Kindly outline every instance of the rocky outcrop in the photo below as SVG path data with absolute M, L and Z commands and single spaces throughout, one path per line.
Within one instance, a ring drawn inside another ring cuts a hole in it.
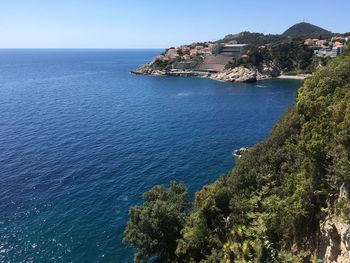
M 132 73 L 136 74 L 153 75 L 159 76 L 160 75 L 166 75 L 166 71 L 162 70 L 157 70 L 150 66 L 150 64 L 146 64 L 132 71 Z
M 242 147 L 233 151 L 233 156 L 238 158 L 238 159 L 242 157 L 244 153 L 245 154 L 248 150 L 249 152 L 249 148 L 247 147 Z
M 345 216 L 328 216 L 325 221 L 321 224 L 320 228 L 321 236 L 319 240 L 318 258 L 323 260 L 324 263 L 337 263 L 350 262 L 350 219 Z M 348 201 L 348 192 L 346 188 L 344 182 L 340 187 L 339 191 L 338 202 L 344 200 Z
M 272 65 L 263 64 L 260 69 L 254 68 L 250 68 L 242 67 L 242 66 L 230 69 L 227 69 L 222 72 L 210 75 L 212 79 L 214 79 L 223 81 L 234 82 L 253 82 L 259 80 L 268 79 L 274 77 L 276 77 L 280 75 L 280 71 L 276 66 Z
M 341 263 L 350 262 L 350 225 L 337 217 L 328 217 L 321 226 L 321 234 L 320 245 L 318 253 L 318 258 L 323 260 L 324 263 Z
M 269 65 L 265 63 L 264 64 L 263 63 L 259 69 L 259 72 L 262 76 L 275 77 L 279 76 L 281 72 L 279 68 L 277 66 L 273 65 Z
M 216 80 L 232 82 L 253 82 L 257 80 L 257 71 L 252 69 L 250 69 L 243 67 L 238 67 L 231 69 L 227 69 L 222 72 L 213 74 L 209 77 Z

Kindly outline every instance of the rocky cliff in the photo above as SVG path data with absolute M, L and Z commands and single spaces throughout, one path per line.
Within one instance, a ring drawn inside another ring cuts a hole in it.
M 325 221 L 321 226 L 321 232 L 320 245 L 318 253 L 318 258 L 323 259 L 323 263 L 343 263 L 350 262 L 350 224 L 345 222 L 340 218 L 335 216 L 333 217 L 328 217 Z
M 318 251 L 314 254 L 317 254 L 317 258 L 322 259 L 324 263 L 341 263 L 350 262 L 350 218 L 334 214 L 336 215 L 329 215 L 320 226 L 320 231 L 319 246 Z M 344 201 L 348 203 L 349 201 L 348 197 L 348 193 L 346 189 L 345 184 L 342 184 L 339 191 L 338 204 Z

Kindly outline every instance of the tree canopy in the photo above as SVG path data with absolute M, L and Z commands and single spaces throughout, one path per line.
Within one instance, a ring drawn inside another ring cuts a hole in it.
M 142 262 L 153 256 L 163 262 L 175 258 L 175 250 L 177 245 L 176 241 L 180 236 L 180 232 L 184 225 L 186 218 L 186 213 L 190 205 L 185 185 L 181 183 L 172 182 L 169 188 L 159 185 L 154 187 L 143 195 L 144 199 L 144 203 L 140 206 L 136 206 L 131 208 L 129 213 L 130 219 L 126 229 L 124 241 L 133 244 L 137 249 L 135 256 L 135 262 Z

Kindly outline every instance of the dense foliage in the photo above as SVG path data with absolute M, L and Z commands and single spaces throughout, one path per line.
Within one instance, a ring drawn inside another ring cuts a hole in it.
M 293 41 L 285 41 L 274 44 L 269 45 L 263 48 L 258 48 L 252 45 L 248 50 L 245 57 L 241 57 L 233 58 L 233 60 L 226 65 L 226 68 L 233 68 L 239 66 L 252 67 L 261 68 L 263 64 L 268 65 L 273 65 L 283 72 L 298 71 L 311 72 L 314 68 L 313 60 L 314 58 L 314 51 L 305 45 L 304 45 L 302 40 L 295 40 Z
M 318 70 L 313 77 L 307 79 L 299 90 L 295 104 L 275 126 L 268 139 L 256 145 L 240 158 L 235 168 L 229 173 L 197 192 L 192 210 L 188 212 L 183 185 L 180 191 L 173 191 L 174 184 L 168 189 L 158 186 L 145 195 L 146 201 L 143 205 L 130 209 L 131 218 L 126 233 L 126 240 L 135 245 L 144 260 L 148 256 L 163 256 L 163 261 L 184 262 L 309 262 L 314 259 L 320 222 L 328 215 L 340 214 L 347 221 L 350 217 L 350 205 L 348 197 L 344 197 L 339 201 L 338 197 L 341 186 L 349 191 L 350 185 L 350 52 L 346 51 L 344 55 L 333 60 L 325 67 Z M 165 195 L 154 192 L 169 193 Z M 180 194 L 177 198 L 172 194 Z
M 154 60 L 154 62 L 152 64 L 152 68 L 156 70 L 163 70 L 171 68 L 171 65 L 176 61 L 166 61 L 158 60 Z
M 177 245 L 176 241 L 180 236 L 180 231 L 184 226 L 186 218 L 186 213 L 190 205 L 184 184 L 172 182 L 170 187 L 166 188 L 162 186 L 156 186 L 144 194 L 144 204 L 141 206 L 135 206 L 130 209 L 130 220 L 125 231 L 125 241 L 133 244 L 139 249 L 135 255 L 135 262 L 141 262 L 151 256 L 155 256 L 164 262 L 175 258 L 175 250 Z
M 279 42 L 285 40 L 285 37 L 281 35 L 275 34 L 270 34 L 264 35 L 266 34 L 251 32 L 245 31 L 240 33 L 227 35 L 224 39 L 217 41 L 220 42 L 228 42 L 234 40 L 241 44 L 258 45 L 266 45 L 264 44 Z

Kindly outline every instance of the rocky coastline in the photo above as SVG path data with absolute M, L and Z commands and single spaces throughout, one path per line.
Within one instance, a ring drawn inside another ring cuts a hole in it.
M 142 66 L 135 69 L 130 72 L 137 75 L 152 75 L 156 76 L 163 75 L 167 75 L 167 71 L 163 70 L 160 70 L 154 69 L 150 64 L 146 64 Z
M 214 73 L 204 72 L 192 70 L 172 71 L 160 70 L 152 68 L 150 65 L 146 64 L 132 71 L 131 73 L 139 75 L 166 76 L 197 76 L 206 77 L 210 78 L 214 80 L 229 82 L 253 82 L 263 79 L 272 77 L 267 75 L 262 75 L 258 70 L 250 69 L 243 67 L 239 67 L 231 69 L 224 70 L 223 72 Z
M 259 69 L 252 67 L 249 68 L 241 66 L 229 69 L 226 69 L 220 72 L 213 73 L 194 70 L 170 70 L 158 69 L 154 68 L 151 64 L 146 64 L 130 72 L 139 75 L 166 76 L 188 76 L 207 77 L 214 80 L 228 82 L 235 82 L 244 83 L 255 82 L 261 80 L 273 78 L 283 78 L 300 79 L 304 79 L 310 76 L 302 75 L 284 75 L 277 67 L 264 65 Z

